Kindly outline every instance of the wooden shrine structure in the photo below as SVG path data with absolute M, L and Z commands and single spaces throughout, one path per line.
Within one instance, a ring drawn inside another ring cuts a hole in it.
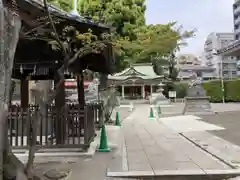
M 21 80 L 21 103 L 20 107 L 10 107 L 9 118 L 10 139 L 12 146 L 19 147 L 27 146 L 26 138 L 29 132 L 25 131 L 25 127 L 29 125 L 29 119 L 34 120 L 39 114 L 37 105 L 29 105 L 29 80 L 53 80 L 56 85 L 60 80 L 57 70 L 62 66 L 65 57 L 61 50 L 59 51 L 53 50 L 48 41 L 54 40 L 52 36 L 53 30 L 49 21 L 48 15 L 43 3 L 35 0 L 16 0 L 22 21 L 22 28 L 15 56 L 14 66 L 12 74 L 12 78 Z M 54 104 L 48 104 L 46 110 L 46 117 L 42 117 L 40 128 L 37 139 L 41 147 L 73 147 L 88 146 L 95 133 L 94 124 L 94 112 L 93 105 L 86 105 L 84 98 L 84 89 L 82 73 L 83 69 L 88 69 L 105 74 L 113 73 L 114 68 L 113 64 L 112 47 L 106 43 L 106 48 L 100 53 L 89 53 L 85 55 L 80 59 L 78 58 L 69 65 L 68 70 L 71 73 L 78 74 L 80 77 L 78 82 L 79 104 L 74 106 L 65 104 L 65 98 L 64 81 L 58 88 Z M 55 7 L 49 4 L 49 10 L 58 34 L 61 34 L 66 26 L 71 26 L 77 29 L 81 34 L 91 29 L 93 34 L 98 36 L 103 33 L 109 33 L 111 28 L 105 25 L 80 16 L 74 16 Z M 56 142 L 53 142 L 53 139 L 49 140 L 50 135 L 56 137 Z M 73 135 L 69 141 L 70 130 Z M 85 137 L 82 142 L 81 137 Z
M 121 72 L 113 75 L 109 75 L 108 78 L 108 84 L 111 85 L 118 87 L 118 90 L 121 94 L 122 99 L 146 99 L 147 97 L 152 95 L 152 93 L 156 92 L 159 87 L 159 84 L 163 81 L 164 77 L 165 76 L 160 76 L 155 73 L 153 67 L 154 66 L 150 63 L 139 63 L 137 64 L 133 64 L 131 67 L 127 68 Z

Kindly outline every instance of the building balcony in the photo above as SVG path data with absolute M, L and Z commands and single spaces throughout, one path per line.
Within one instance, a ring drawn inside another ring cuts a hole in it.
M 202 76 L 202 78 L 217 78 L 217 77 L 216 73 L 205 73 L 207 74 L 203 73 Z
M 240 34 L 240 28 L 236 29 L 235 29 L 234 33 L 236 34 Z
M 224 64 L 236 64 L 237 62 L 237 60 L 235 59 L 225 59 L 221 62 Z
M 238 17 L 238 18 L 234 20 L 235 25 L 240 24 L 240 17 Z
M 238 7 L 233 10 L 234 14 L 240 14 L 240 4 Z

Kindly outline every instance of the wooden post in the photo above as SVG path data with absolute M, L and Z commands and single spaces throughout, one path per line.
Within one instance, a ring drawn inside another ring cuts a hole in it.
M 5 126 L 4 127 L 5 121 L 4 110 L 5 112 L 4 102 L 1 96 L 4 96 L 4 93 L 2 89 L 0 92 L 0 180 L 4 179 L 3 178 L 3 167 L 4 159 L 3 161 L 4 146 L 4 142 L 6 134 L 5 133 L 6 131 L 4 130 Z M 5 25 L 4 18 L 4 9 L 2 0 L 0 0 L 0 64 L 2 64 L 3 64 L 5 59 L 4 58 L 4 23 Z M 1 77 L 0 78 L 0 87 L 4 88 L 5 83 L 3 78 L 5 77 L 3 76 Z M 0 70 L 1 72 L 5 72 L 5 70 L 6 69 L 1 69 L 2 66 L 0 65 Z M 4 68 L 4 66 L 2 67 Z
M 80 107 L 84 107 L 85 105 L 85 101 L 84 86 L 84 77 L 82 71 L 77 77 L 77 81 L 78 97 L 78 102 L 80 106 Z
M 80 109 L 81 114 L 83 110 L 84 112 L 85 101 L 84 86 L 84 78 L 82 70 L 79 75 L 77 77 L 77 81 L 78 97 L 78 101 Z M 85 127 L 84 124 L 84 120 L 85 116 L 81 116 L 80 114 L 79 118 L 79 122 L 82 129 L 83 128 Z M 86 131 L 83 132 L 86 133 Z
M 55 99 L 55 104 L 56 118 L 54 124 L 54 133 L 56 137 L 56 143 L 59 144 L 63 144 L 64 142 L 65 129 L 64 128 L 63 129 L 65 121 L 64 123 L 65 118 L 60 117 L 63 116 L 65 113 L 62 112 L 65 105 L 65 89 L 64 82 L 62 82 L 57 91 L 57 93 Z M 56 71 L 56 75 L 54 81 L 55 86 L 60 80 L 60 78 L 57 72 Z M 55 87 L 56 89 L 56 86 Z
M 24 78 L 25 79 L 21 79 L 20 88 L 21 86 L 20 92 L 21 90 L 21 96 L 20 94 L 21 102 L 21 107 L 26 110 L 28 108 L 29 100 L 29 82 L 28 80 Z

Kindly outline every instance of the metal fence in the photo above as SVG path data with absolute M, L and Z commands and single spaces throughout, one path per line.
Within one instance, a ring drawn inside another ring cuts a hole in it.
M 102 102 L 94 104 L 88 104 L 82 109 L 78 104 L 68 104 L 60 110 L 56 109 L 56 107 L 52 105 L 46 105 L 44 113 L 40 113 L 39 106 L 35 105 L 31 105 L 26 109 L 21 108 L 23 107 L 17 105 L 13 105 L 9 108 L 8 123 L 8 132 L 10 145 L 14 148 L 27 148 L 30 144 L 32 136 L 33 126 L 33 121 L 37 121 L 39 123 L 37 129 L 37 144 L 38 148 L 69 148 L 73 147 L 80 148 L 84 148 L 88 147 L 95 136 L 95 124 L 99 125 L 102 120 Z

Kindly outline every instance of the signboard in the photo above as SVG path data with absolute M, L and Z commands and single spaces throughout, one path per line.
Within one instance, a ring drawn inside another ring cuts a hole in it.
M 176 98 L 176 91 L 169 91 L 169 98 Z

